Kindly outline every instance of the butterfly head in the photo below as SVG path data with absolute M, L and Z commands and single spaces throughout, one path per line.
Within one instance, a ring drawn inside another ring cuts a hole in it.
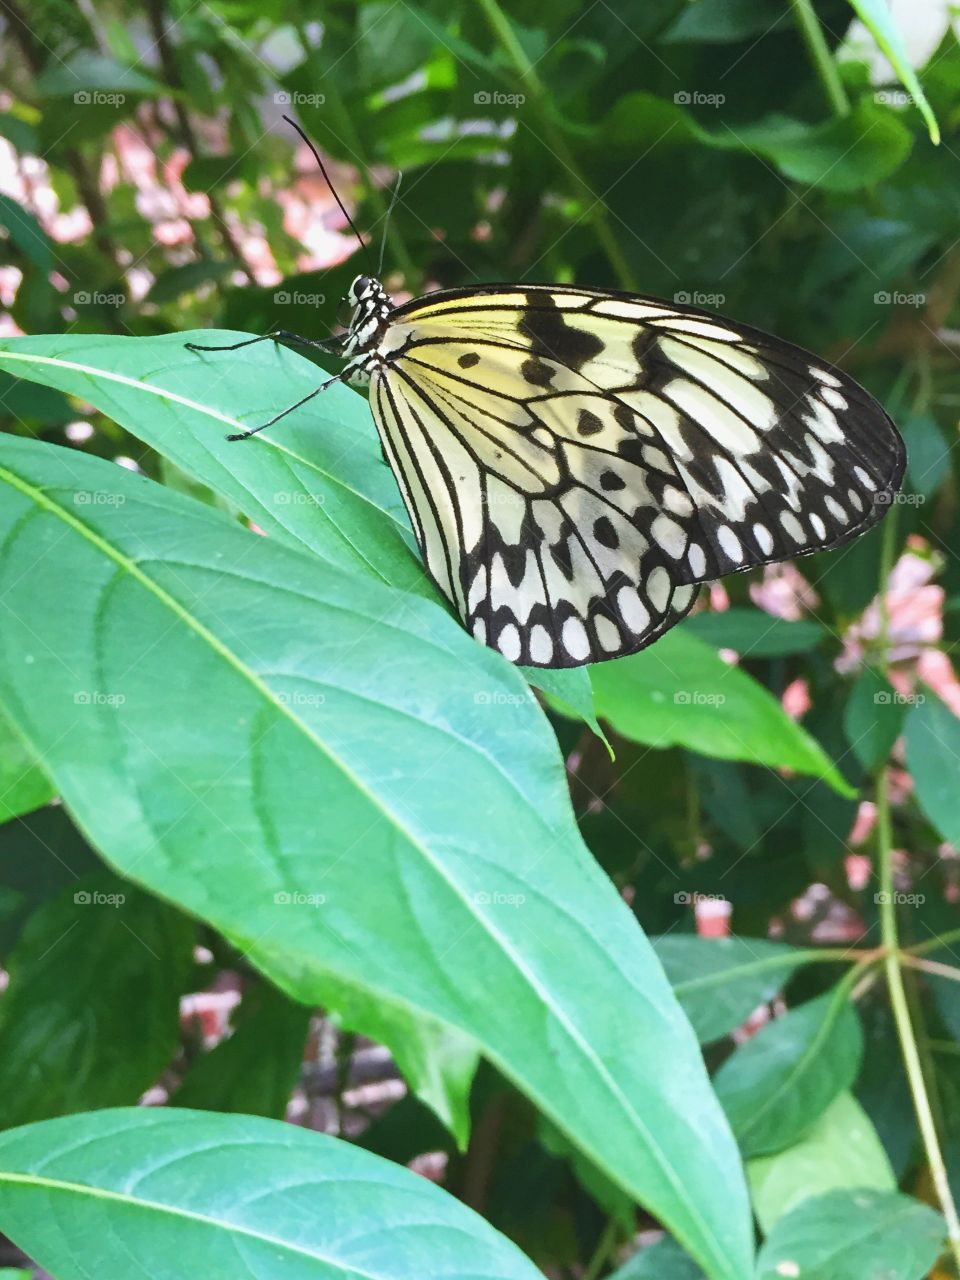
M 349 287 L 344 301 L 352 311 L 347 326 L 348 330 L 341 354 L 349 355 L 370 350 L 378 343 L 386 324 L 388 316 L 392 308 L 389 298 L 379 280 L 371 276 L 357 275 Z

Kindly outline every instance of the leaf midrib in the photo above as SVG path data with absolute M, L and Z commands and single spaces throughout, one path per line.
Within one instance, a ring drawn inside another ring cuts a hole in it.
M 118 1203 L 138 1209 L 157 1212 L 201 1223 L 206 1226 L 245 1236 L 266 1244 L 277 1246 L 289 1252 L 337 1267 L 345 1273 L 368 1280 L 382 1280 L 382 1275 L 358 1269 L 335 1257 L 299 1247 L 288 1240 L 185 1208 L 88 1185 L 34 1174 L 21 1174 L 0 1170 L 0 1188 L 5 1184 L 27 1185 L 49 1191 L 56 1191 Z
M 142 585 L 256 689 L 259 694 L 295 727 L 352 782 L 355 787 L 420 854 L 461 902 L 471 916 L 515 968 L 530 989 L 554 1017 L 593 1068 L 639 1134 L 643 1136 L 649 1153 L 660 1167 L 680 1204 L 684 1205 L 692 1221 L 698 1222 L 703 1245 L 709 1245 L 726 1272 L 728 1262 L 716 1237 L 678 1175 L 616 1079 L 561 1006 L 554 1001 L 486 917 L 476 912 L 475 905 L 428 850 L 331 749 L 285 704 L 275 697 L 271 689 L 199 621 L 193 618 L 181 604 L 128 557 L 42 491 L 7 468 L 0 465 L 0 476 L 34 503 L 68 525 Z M 563 1129 L 567 1129 L 546 1100 L 541 1100 Z M 568 1134 L 576 1146 L 584 1146 L 584 1136 Z M 596 1153 L 602 1164 L 602 1154 Z
M 119 384 L 140 392 L 168 400 L 220 422 L 236 430 L 244 430 L 245 424 L 230 416 L 181 394 L 146 381 L 63 358 L 13 351 L 6 347 L 0 350 L 0 359 L 55 366 Z M 346 483 L 339 477 L 319 466 L 273 436 L 260 441 L 262 445 L 268 445 L 287 457 L 315 471 L 325 479 L 352 495 L 388 519 L 402 532 L 408 532 L 410 527 L 361 491 Z M 243 481 L 236 480 L 262 509 L 270 511 L 262 499 L 252 492 Z M 230 475 L 237 480 L 236 474 L 230 470 Z

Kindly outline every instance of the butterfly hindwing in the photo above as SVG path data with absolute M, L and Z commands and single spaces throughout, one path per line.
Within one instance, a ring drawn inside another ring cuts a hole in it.
M 735 571 L 842 543 L 880 518 L 903 473 L 903 448 L 896 431 L 877 403 L 852 380 L 797 348 L 692 309 L 595 291 L 506 287 L 429 295 L 394 311 L 379 349 L 384 361 L 373 374 L 371 403 L 429 571 L 477 638 L 527 665 L 571 666 L 633 652 L 659 636 L 691 608 L 698 583 Z

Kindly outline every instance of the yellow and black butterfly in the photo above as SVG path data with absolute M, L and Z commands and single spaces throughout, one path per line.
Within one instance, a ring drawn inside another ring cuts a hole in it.
M 624 293 L 563 286 L 506 284 L 436 291 L 394 308 L 378 278 L 358 274 L 347 295 L 352 315 L 344 337 L 320 342 L 279 331 L 266 337 L 308 344 L 347 358 L 345 368 L 305 399 L 236 439 L 254 435 L 338 380 L 369 385 L 371 409 L 386 458 L 396 478 L 428 572 L 475 638 L 517 663 L 537 667 L 571 667 L 630 654 L 652 643 L 691 609 L 700 584 L 748 568 L 838 546 L 874 525 L 886 511 L 901 483 L 906 457 L 901 435 L 877 401 L 845 373 L 791 344 L 692 307 Z

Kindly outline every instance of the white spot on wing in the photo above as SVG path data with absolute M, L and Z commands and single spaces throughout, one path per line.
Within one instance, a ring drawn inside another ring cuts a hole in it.
M 504 657 L 511 661 L 515 661 L 519 658 L 521 651 L 521 642 L 518 629 L 514 623 L 508 623 L 501 629 L 497 641 L 497 646 Z
M 589 639 L 581 619 L 572 615 L 565 620 L 562 630 L 562 641 L 570 656 L 577 660 L 582 660 L 588 657 L 590 650 Z
M 634 587 L 626 586 L 621 588 L 617 594 L 617 604 L 624 622 L 632 632 L 640 634 L 648 627 L 650 620 L 650 614 Z
M 548 631 L 542 625 L 538 624 L 532 628 L 529 644 L 531 661 L 538 664 L 548 663 L 553 655 L 553 641 Z

